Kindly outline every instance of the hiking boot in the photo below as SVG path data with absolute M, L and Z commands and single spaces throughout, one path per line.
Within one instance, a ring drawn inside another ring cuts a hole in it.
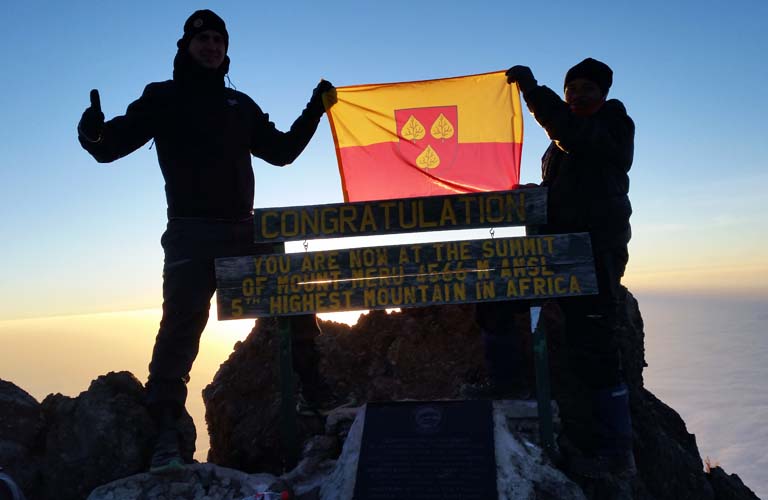
M 321 416 L 321 406 L 317 401 L 313 400 L 307 400 L 303 393 L 299 393 L 296 398 L 296 413 L 300 415 L 309 416 Z
M 580 455 L 572 456 L 569 461 L 568 466 L 568 471 L 583 477 L 595 479 L 603 479 L 610 476 L 622 479 L 629 479 L 635 476 L 637 472 L 635 461 L 632 451 L 628 451 L 618 454 L 599 454 L 591 456 Z
M 184 469 L 184 462 L 181 456 L 178 437 L 177 430 L 174 428 L 164 430 L 160 432 L 157 438 L 150 463 L 150 473 L 155 474 L 162 474 L 178 472 Z

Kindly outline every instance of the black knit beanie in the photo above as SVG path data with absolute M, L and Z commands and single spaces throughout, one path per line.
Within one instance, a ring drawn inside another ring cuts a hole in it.
M 612 70 L 604 63 L 591 58 L 587 58 L 571 68 L 566 74 L 564 82 L 564 88 L 571 81 L 579 78 L 583 78 L 591 81 L 597 84 L 605 96 L 612 85 Z
M 177 47 L 180 49 L 186 49 L 194 36 L 203 31 L 212 30 L 221 34 L 225 40 L 225 47 L 228 48 L 229 38 L 225 23 L 219 16 L 210 10 L 205 9 L 194 12 L 186 21 L 184 25 L 184 30 L 183 37 L 177 41 Z

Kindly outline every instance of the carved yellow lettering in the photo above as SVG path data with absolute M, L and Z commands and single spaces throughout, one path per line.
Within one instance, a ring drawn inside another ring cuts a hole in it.
M 536 238 L 524 238 L 524 255 L 535 255 L 539 253 L 538 249 L 539 247 L 538 242 L 540 241 Z
M 500 277 L 508 279 L 512 277 L 512 271 L 510 268 L 509 263 L 509 259 L 505 258 L 501 260 L 501 270 Z
M 418 210 L 419 226 L 421 228 L 430 228 L 437 227 L 438 223 L 437 221 L 431 220 L 431 221 L 426 219 L 426 214 L 424 208 L 424 200 L 418 200 L 416 204 Z
M 526 263 L 527 268 L 528 272 L 528 275 L 534 277 L 539 276 L 540 272 L 539 263 L 538 257 L 528 257 Z
M 456 215 L 450 199 L 444 199 L 439 222 L 440 226 L 444 227 L 448 225 L 457 225 Z
M 540 257 L 541 267 L 541 275 L 544 276 L 554 276 L 554 272 L 547 268 L 546 264 L 547 262 L 546 257 L 541 256 L 543 257 Z
M 581 287 L 579 282 L 576 276 L 571 274 L 570 278 L 569 287 L 569 292 L 572 293 L 581 293 Z
M 554 245 L 555 237 L 553 236 L 544 236 L 540 238 L 546 243 L 547 251 L 548 254 L 551 255 L 554 253 Z
M 352 303 L 353 303 L 352 299 L 354 294 L 354 292 L 350 290 L 345 291 L 341 292 L 344 297 L 345 302 L 345 308 L 349 308 L 352 307 Z
M 243 300 L 239 298 L 237 299 L 233 299 L 231 303 L 231 312 L 233 317 L 239 317 L 243 315 L 242 301 Z
M 301 219 L 302 233 L 306 234 L 310 233 L 314 234 L 318 234 L 320 226 L 319 221 L 319 214 L 317 210 L 310 210 L 306 209 L 301 211 Z
M 299 217 L 296 211 L 284 211 L 281 216 L 281 231 L 284 236 L 289 237 L 293 237 L 299 235 Z
M 321 230 L 323 234 L 335 234 L 339 231 L 338 223 L 338 219 L 336 213 L 336 209 L 332 207 L 326 207 L 321 209 Z
M 486 260 L 478 260 L 476 263 L 476 267 L 478 272 L 477 277 L 478 280 L 486 279 L 490 278 L 490 271 L 489 273 L 490 266 L 490 262 Z
M 270 314 L 282 314 L 285 310 L 283 305 L 285 298 L 284 296 L 277 296 L 273 295 L 269 297 L 269 310 Z
M 401 264 L 405 264 L 410 263 L 409 255 L 408 254 L 408 250 L 405 246 L 400 249 L 399 259 L 398 263 Z
M 463 300 L 463 301 L 467 300 L 466 287 L 466 283 L 460 282 L 462 283 L 453 283 L 453 294 L 454 300 Z
M 376 308 L 376 290 L 372 289 L 367 289 L 363 291 L 364 295 L 363 296 L 364 300 L 364 304 L 363 304 L 365 308 Z
M 566 291 L 565 283 L 565 279 L 563 276 L 559 276 L 554 279 L 555 286 L 555 290 L 557 294 L 565 294 L 567 290 Z
M 370 205 L 365 205 L 363 209 L 363 213 L 361 222 L 360 227 L 360 232 L 372 231 L 376 231 L 378 230 L 375 218 L 372 209 Z
M 493 246 L 493 240 L 484 240 L 482 243 L 482 256 L 485 258 L 491 258 L 495 256 L 495 254 Z
M 523 222 L 526 220 L 525 201 L 525 193 L 521 191 L 517 194 L 513 193 L 508 193 L 506 196 L 506 204 L 507 222 L 512 222 L 519 221 Z M 516 211 L 517 219 L 514 216 Z
M 486 220 L 490 223 L 496 224 L 504 221 L 504 201 L 501 195 L 495 194 L 485 198 L 485 204 Z
M 418 223 L 416 212 L 416 205 L 415 201 L 411 201 L 410 211 L 409 209 L 410 220 L 406 222 L 406 211 L 405 203 L 401 201 L 402 202 L 398 202 L 398 219 L 400 227 L 404 229 L 411 229 L 416 227 Z
M 277 217 L 277 212 L 273 211 L 267 211 L 262 214 L 260 227 L 261 231 L 261 234 L 264 239 L 269 239 L 277 237 L 280 233 L 276 231 L 274 232 L 268 231 L 268 227 L 270 224 L 269 219 Z
M 389 230 L 392 226 L 391 221 L 391 209 L 397 206 L 396 203 L 397 202 L 390 201 L 386 202 L 381 202 L 380 205 L 384 212 L 384 226 L 385 230 Z
M 379 266 L 386 266 L 388 263 L 388 256 L 387 249 L 382 247 L 378 247 L 376 250 L 376 254 L 377 260 L 376 265 Z
M 528 270 L 526 264 L 525 258 L 521 257 L 514 257 L 513 260 L 513 265 L 514 271 L 513 273 L 515 278 L 520 277 L 524 277 L 528 275 Z
M 354 224 L 354 222 L 357 217 L 357 211 L 355 206 L 351 206 L 345 205 L 340 208 L 340 232 L 343 234 L 347 232 L 346 227 L 348 228 L 348 232 L 352 233 L 356 233 L 357 229 Z
M 312 260 L 308 254 L 304 254 L 302 260 L 301 271 L 312 271 L 313 269 L 313 265 Z

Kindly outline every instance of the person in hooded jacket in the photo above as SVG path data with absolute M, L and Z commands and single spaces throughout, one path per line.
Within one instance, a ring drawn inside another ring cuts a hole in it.
M 168 223 L 161 240 L 165 255 L 163 274 L 163 314 L 152 355 L 146 389 L 148 407 L 160 430 L 151 460 L 150 470 L 158 472 L 183 466 L 176 423 L 184 410 L 190 369 L 198 353 L 200 337 L 208 320 L 210 301 L 216 288 L 214 258 L 273 252 L 273 245 L 254 245 L 254 178 L 251 155 L 279 167 L 293 162 L 305 148 L 314 134 L 327 105 L 333 105 L 336 89 L 328 82 L 321 79 L 306 107 L 287 132 L 278 130 L 256 103 L 246 94 L 224 86 L 231 61 L 227 55 L 229 36 L 224 21 L 211 10 L 198 10 L 187 19 L 174 61 L 173 80 L 148 84 L 141 97 L 129 105 L 125 114 L 104 122 L 98 91 L 91 91 L 91 106 L 85 110 L 78 125 L 79 143 L 100 163 L 111 162 L 127 155 L 153 139 L 165 183 Z M 314 339 L 319 332 L 314 314 L 292 317 L 294 365 L 300 377 L 305 399 L 318 399 L 327 388 L 320 377 Z
M 542 158 L 542 186 L 548 188 L 547 224 L 534 229 L 537 234 L 554 234 L 588 232 L 591 238 L 599 295 L 568 298 L 558 300 L 565 317 L 569 364 L 592 394 L 591 430 L 585 454 L 573 457 L 570 464 L 572 471 L 590 477 L 601 477 L 608 474 L 631 475 L 635 473 L 628 391 L 623 379 L 620 355 L 615 335 L 625 292 L 620 283 L 628 261 L 628 245 L 631 235 L 629 219 L 632 211 L 628 196 L 629 172 L 633 159 L 635 126 L 621 101 L 606 98 L 614 76 L 607 64 L 588 57 L 570 69 L 564 79 L 564 100 L 546 86 L 540 86 L 527 66 L 514 66 L 507 71 L 508 83 L 518 83 L 528 108 L 552 141 Z M 477 318 L 483 338 L 492 394 L 499 396 L 521 394 L 521 356 L 515 332 L 527 326 L 515 324 L 524 303 L 478 303 Z

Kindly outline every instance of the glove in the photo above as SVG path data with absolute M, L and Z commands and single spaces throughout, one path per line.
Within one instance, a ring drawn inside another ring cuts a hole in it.
M 523 93 L 525 93 L 537 86 L 537 81 L 534 77 L 532 72 L 529 67 L 525 66 L 517 65 L 509 69 L 506 73 L 508 83 L 517 83 Z
M 309 107 L 315 110 L 320 114 L 321 114 L 325 111 L 326 107 L 329 108 L 337 102 L 336 90 L 332 83 L 322 78 L 319 83 L 314 89 L 310 100 Z
M 90 91 L 90 106 L 84 112 L 78 125 L 78 135 L 89 142 L 98 142 L 101 140 L 104 127 L 104 115 L 101 109 L 99 92 L 95 89 Z

